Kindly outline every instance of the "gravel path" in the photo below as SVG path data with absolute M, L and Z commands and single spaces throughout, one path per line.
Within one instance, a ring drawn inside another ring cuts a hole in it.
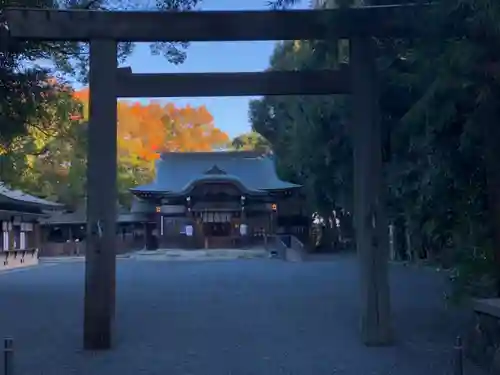
M 248 375 L 375 375 L 450 375 L 450 350 L 460 322 L 456 316 L 442 307 L 443 276 L 433 272 L 394 266 L 392 272 L 394 318 L 398 341 L 397 345 L 387 348 L 366 348 L 361 345 L 357 333 L 357 274 L 354 258 L 340 257 L 331 262 L 287 263 L 275 259 L 198 262 L 142 262 L 124 259 L 118 261 L 116 349 L 108 352 L 90 353 L 81 350 L 83 280 L 84 264 L 80 262 L 48 264 L 30 270 L 0 274 L 0 336 L 14 336 L 16 348 L 16 375 Z M 469 368 L 465 375 L 475 375 L 480 373 Z

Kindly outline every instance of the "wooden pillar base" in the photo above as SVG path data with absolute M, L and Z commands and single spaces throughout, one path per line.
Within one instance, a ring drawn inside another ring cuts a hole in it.
M 111 316 L 106 316 L 100 315 L 92 316 L 87 314 L 84 321 L 84 350 L 108 350 L 112 348 L 112 331 Z
M 112 338 L 115 308 L 115 258 L 114 254 L 104 254 L 100 252 L 89 253 L 86 257 L 86 272 L 85 277 L 86 281 L 85 290 L 84 317 L 84 341 L 83 345 L 85 350 L 106 350 L 112 348 Z

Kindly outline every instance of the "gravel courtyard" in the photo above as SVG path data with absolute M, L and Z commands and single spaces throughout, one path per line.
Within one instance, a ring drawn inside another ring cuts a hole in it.
M 454 337 L 459 331 L 460 319 L 442 306 L 443 276 L 432 271 L 394 266 L 391 272 L 395 328 L 398 338 L 397 345 L 387 348 L 366 348 L 361 345 L 357 333 L 357 270 L 353 257 L 338 257 L 332 261 L 292 263 L 266 259 L 194 262 L 142 261 L 130 259 L 118 260 L 116 339 L 116 348 L 110 352 L 90 353 L 81 351 L 84 263 L 76 262 L 43 265 L 33 269 L 0 274 L 0 337 L 11 336 L 15 338 L 15 375 L 147 375 L 335 375 L 339 374 L 354 375 L 451 375 L 451 351 Z M 480 374 L 477 370 L 467 369 L 466 375 Z

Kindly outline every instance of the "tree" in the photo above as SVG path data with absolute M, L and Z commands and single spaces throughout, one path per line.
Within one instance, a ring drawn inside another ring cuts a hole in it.
M 269 142 L 265 138 L 255 131 L 253 131 L 246 133 L 242 134 L 234 138 L 231 143 L 231 147 L 236 150 L 254 150 L 258 152 L 267 153 L 271 152 L 271 146 Z
M 71 88 L 54 80 L 48 80 L 44 88 L 43 115 L 30 121 L 26 126 L 25 130 L 28 136 L 11 134 L 11 140 L 7 145 L 0 147 L 1 161 L 1 172 L 3 181 L 14 186 L 38 195 L 51 198 L 59 198 L 64 202 L 71 200 L 70 196 L 82 194 L 73 191 L 73 186 L 81 186 L 77 183 L 71 183 L 70 179 L 78 177 L 74 173 L 70 173 L 70 167 L 77 168 L 81 163 L 81 154 L 85 152 L 85 147 L 82 141 L 84 134 L 71 118 L 73 114 L 78 114 L 80 110 L 80 104 L 73 100 Z
M 499 35 L 497 25 L 500 18 L 500 4 L 491 0 L 444 0 L 435 8 L 433 24 L 466 29 L 473 35 L 482 35 L 481 39 L 460 38 L 404 41 L 385 38 L 377 41 L 379 73 L 381 77 L 381 98 L 380 102 L 384 140 L 384 169 L 389 189 L 388 206 L 391 220 L 404 230 L 407 237 L 398 242 L 408 245 L 400 256 L 412 259 L 429 258 L 457 269 L 458 292 L 466 290 L 468 294 L 487 296 L 500 292 L 500 205 L 500 196 L 497 188 L 500 184 L 500 149 L 497 144 L 499 136 L 497 123 L 499 94 L 498 43 Z M 288 6 L 297 1 L 277 0 L 274 5 L 280 7 Z M 290 144 L 290 139 L 277 137 L 278 141 Z M 384 0 L 369 2 L 374 5 L 386 4 Z M 266 117 L 266 127 L 274 123 Z M 293 121 L 300 119 L 293 113 Z M 497 285 L 490 283 L 496 278 Z
M 196 107 L 187 106 L 183 108 L 179 108 L 170 103 L 152 102 L 145 104 L 137 102 L 119 101 L 117 105 L 118 127 L 118 189 L 120 202 L 126 205 L 130 203 L 131 197 L 129 189 L 138 185 L 151 182 L 154 178 L 154 166 L 160 152 L 177 151 L 209 151 L 227 143 L 229 139 L 226 133 L 215 127 L 212 116 L 204 106 Z M 82 126 L 88 119 L 88 89 L 83 89 L 73 93 L 74 97 L 81 105 L 82 119 L 81 117 Z M 80 160 L 87 160 L 84 152 Z M 83 169 L 82 180 L 85 180 Z
M 7 146 L 0 149 L 3 155 L 1 174 L 5 182 L 31 193 L 56 200 L 72 208 L 79 207 L 86 195 L 86 166 L 88 103 L 88 89 L 83 89 L 75 92 L 68 86 L 51 79 L 47 84 L 50 101 L 44 109 L 46 116 L 28 124 L 27 128 L 28 136 L 17 135 Z M 169 103 L 152 102 L 144 104 L 120 100 L 118 104 L 118 179 L 119 199 L 122 204 L 129 205 L 131 198 L 129 189 L 135 186 L 151 182 L 154 178 L 154 164 L 160 152 L 175 151 L 208 151 L 228 143 L 229 137 L 214 125 L 212 116 L 204 106 L 178 108 Z
M 326 235 L 322 237 L 329 246 L 339 238 L 335 221 L 340 218 L 346 229 L 350 227 L 350 218 L 342 213 L 350 212 L 352 207 L 352 165 L 351 149 L 346 118 L 348 110 L 346 99 L 342 97 L 308 96 L 310 97 L 267 97 L 250 102 L 250 116 L 254 129 L 268 139 L 276 156 L 278 171 L 282 178 L 303 184 L 311 211 L 319 212 L 327 224 Z M 280 70 L 287 69 L 291 70 L 308 68 L 315 69 L 335 67 L 338 63 L 337 57 L 324 42 L 280 42 L 276 47 L 270 63 L 270 69 Z
M 54 9 L 98 9 L 103 10 L 118 9 L 122 10 L 133 9 L 155 9 L 179 11 L 193 9 L 200 4 L 202 0 L 162 0 L 152 3 L 140 1 L 134 2 L 118 0 L 65 0 L 61 1 L 47 0 L 5 0 L 0 3 L 0 124 L 0 143 L 5 147 L 14 138 L 19 135 L 26 135 L 29 131 L 28 124 L 48 115 L 44 111 L 49 100 L 46 96 L 48 91 L 45 83 L 51 72 L 32 63 L 38 60 L 49 60 L 53 62 L 58 73 L 69 74 L 83 81 L 87 80 L 88 54 L 88 44 L 63 42 L 59 43 L 49 42 L 28 42 L 15 40 L 8 37 L 1 11 L 9 6 Z M 161 54 L 170 62 L 176 64 L 182 63 L 186 56 L 187 43 L 155 43 L 151 45 L 152 54 Z M 134 43 L 119 43 L 119 60 L 123 61 L 133 50 Z
M 500 232 L 498 228 L 500 213 L 500 197 L 498 191 L 500 180 L 498 139 L 500 135 L 496 124 L 500 114 L 497 109 L 500 97 L 498 65 L 500 58 L 496 48 L 500 35 L 496 26 L 500 18 L 500 5 L 493 1 L 455 1 L 447 0 L 441 3 L 436 16 L 447 21 L 449 27 L 457 26 L 483 36 L 480 40 L 466 38 L 448 39 L 439 43 L 427 43 L 420 47 L 421 69 L 416 72 L 422 77 L 431 75 L 421 97 L 403 119 L 402 123 L 420 130 L 420 170 L 414 167 L 414 178 L 425 181 L 421 185 L 422 205 L 436 207 L 432 216 L 427 210 L 421 209 L 420 222 L 426 224 L 426 237 L 430 237 L 435 248 L 444 243 L 446 247 L 453 249 L 454 260 L 460 275 L 459 284 L 473 294 L 490 295 L 496 288 L 496 293 L 500 293 Z M 423 173 L 422 166 L 432 173 Z M 489 283 L 496 277 L 496 286 Z
M 163 143 L 156 145 L 156 148 L 160 151 L 175 151 L 179 152 L 202 151 L 210 151 L 223 146 L 228 143 L 229 139 L 228 135 L 219 129 L 215 127 L 213 118 L 205 106 L 195 107 L 187 106 L 183 108 L 177 108 L 172 104 L 167 104 L 163 108 L 165 114 L 162 118 L 162 122 L 166 131 L 166 137 Z

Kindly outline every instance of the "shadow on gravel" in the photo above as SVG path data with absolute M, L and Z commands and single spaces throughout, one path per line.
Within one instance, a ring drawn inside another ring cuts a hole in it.
M 81 350 L 82 310 L 84 266 L 83 262 L 63 263 L 54 266 L 0 276 L 0 336 L 12 336 L 15 340 L 16 375 L 58 374 L 105 375 L 113 374 L 128 375 L 220 375 L 224 374 L 247 375 L 338 375 L 451 375 L 451 352 L 454 338 L 461 328 L 464 315 L 446 308 L 443 303 L 444 278 L 439 273 L 396 266 L 391 269 L 394 321 L 398 341 L 395 346 L 386 348 L 367 348 L 360 344 L 358 333 L 358 300 L 357 267 L 353 256 L 340 256 L 330 261 L 314 261 L 294 263 L 263 259 L 210 262 L 141 262 L 130 260 L 118 261 L 117 288 L 116 345 L 113 351 L 87 354 Z M 468 368 L 465 375 L 480 374 L 476 370 Z

